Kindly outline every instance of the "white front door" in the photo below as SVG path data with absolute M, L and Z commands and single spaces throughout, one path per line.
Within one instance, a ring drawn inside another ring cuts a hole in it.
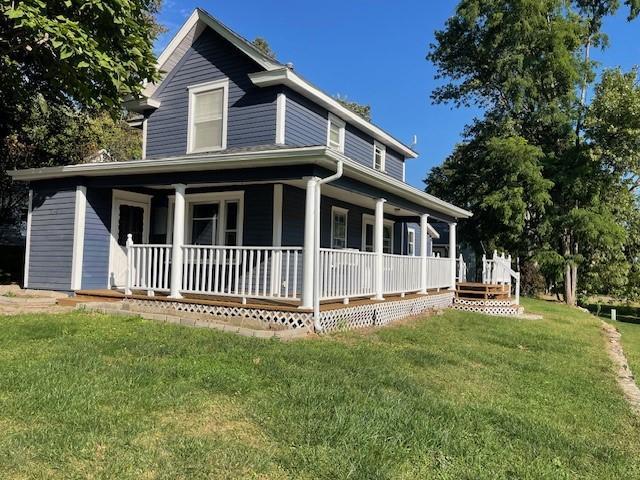
M 128 234 L 131 234 L 134 244 L 148 243 L 149 239 L 150 196 L 131 192 L 114 191 L 112 206 L 111 241 L 110 254 L 109 287 L 124 287 L 126 283 L 127 258 L 126 245 Z

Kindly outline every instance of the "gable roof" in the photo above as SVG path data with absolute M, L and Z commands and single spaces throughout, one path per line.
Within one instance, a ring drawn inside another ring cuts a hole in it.
M 407 157 L 415 158 L 419 155 L 409 147 L 379 127 L 359 116 L 294 72 L 291 68 L 264 54 L 249 41 L 200 8 L 196 8 L 158 58 L 157 68 L 164 73 L 163 79 L 154 84 L 148 84 L 142 92 L 145 97 L 151 97 L 156 91 L 187 50 L 205 29 L 209 27 L 257 63 L 264 71 L 250 75 L 252 82 L 258 86 L 285 85 L 322 106 L 332 113 L 360 129 L 379 141 L 395 149 Z

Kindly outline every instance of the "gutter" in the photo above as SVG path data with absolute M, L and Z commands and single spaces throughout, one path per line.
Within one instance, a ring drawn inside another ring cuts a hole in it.
M 342 177 L 343 173 L 343 160 L 337 160 L 336 167 L 336 173 L 327 177 L 317 180 L 315 192 L 314 221 L 314 259 L 313 264 L 314 268 L 313 289 L 313 316 L 314 330 L 318 333 L 323 330 L 320 320 L 320 294 L 319 290 L 320 284 L 320 273 L 319 269 L 320 263 L 320 210 L 321 188 L 322 184 L 327 184 Z

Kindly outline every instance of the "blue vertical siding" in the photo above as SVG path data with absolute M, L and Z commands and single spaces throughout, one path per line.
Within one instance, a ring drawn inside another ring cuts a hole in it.
M 88 289 L 106 288 L 108 284 L 108 275 L 109 263 L 112 193 L 111 189 L 88 188 L 87 193 L 87 201 L 85 223 L 84 250 L 81 288 Z
M 28 288 L 69 291 L 71 287 L 71 275 L 73 244 L 75 208 L 75 188 L 68 187 L 61 189 L 44 186 L 34 186 L 31 226 L 31 240 L 29 256 L 29 273 Z
M 247 74 L 263 70 L 259 66 L 224 39 L 210 29 L 206 29 L 193 44 L 174 68 L 153 96 L 161 101 L 161 106 L 149 116 L 147 127 L 147 157 L 160 157 L 185 154 L 187 149 L 188 87 L 199 84 L 222 79 L 229 79 L 229 104 L 227 142 L 228 148 L 256 145 L 275 144 L 276 114 L 276 96 L 278 88 L 259 88 L 252 84 Z

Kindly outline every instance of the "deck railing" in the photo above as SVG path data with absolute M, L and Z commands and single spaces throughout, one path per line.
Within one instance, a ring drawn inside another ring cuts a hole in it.
M 251 247 L 205 246 L 188 245 L 183 247 L 183 263 L 182 292 L 191 293 L 258 298 L 271 298 L 297 300 L 301 289 L 299 285 L 302 247 Z
M 134 245 L 132 241 L 128 241 L 127 246 L 127 290 L 135 289 L 146 290 L 150 292 L 157 291 L 169 291 L 170 268 L 172 245 L 162 245 L 144 244 Z
M 241 297 L 243 301 L 249 298 L 276 299 L 300 301 L 302 291 L 302 247 L 260 247 L 184 245 L 182 249 L 181 281 L 179 291 L 183 293 Z M 319 300 L 345 300 L 360 297 L 373 297 L 378 295 L 375 275 L 378 258 L 376 253 L 353 250 L 342 250 L 321 248 L 319 258 Z M 380 288 L 382 295 L 400 294 L 451 287 L 452 258 L 445 258 L 382 254 L 382 284 Z M 172 245 L 133 244 L 130 240 L 127 244 L 127 280 L 126 291 L 145 290 L 149 293 L 170 291 L 172 260 Z
M 343 250 L 320 248 L 320 300 L 337 299 L 346 299 L 356 297 L 371 296 L 375 295 L 374 274 L 376 255 L 371 252 L 363 252 L 355 250 Z
M 482 269 L 482 279 L 483 283 L 500 284 L 511 285 L 515 282 L 515 303 L 519 305 L 520 289 L 520 273 L 513 270 L 511 267 L 512 260 L 510 255 L 505 257 L 505 254 L 498 255 L 497 251 L 494 251 L 492 259 L 488 259 L 483 255 L 482 260 L 483 264 Z

